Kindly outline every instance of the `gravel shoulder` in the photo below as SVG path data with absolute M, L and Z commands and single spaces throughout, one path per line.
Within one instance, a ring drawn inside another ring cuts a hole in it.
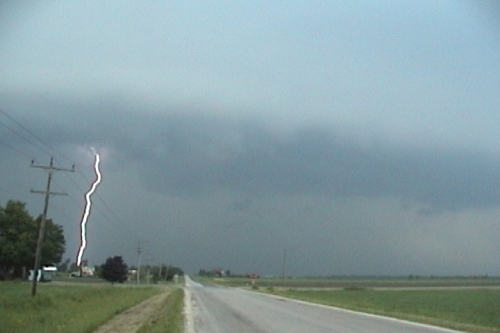
M 109 321 L 92 333 L 133 333 L 137 332 L 139 328 L 151 318 L 152 318 L 155 312 L 159 311 L 162 303 L 169 295 L 172 289 L 168 288 L 161 288 L 163 289 L 161 293 L 150 298 L 130 308 L 115 316 Z

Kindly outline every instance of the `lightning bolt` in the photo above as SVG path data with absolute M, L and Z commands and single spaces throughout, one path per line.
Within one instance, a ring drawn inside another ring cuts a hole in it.
M 86 203 L 84 213 L 80 224 L 81 228 L 81 244 L 78 252 L 77 259 L 77 266 L 81 266 L 82 256 L 87 244 L 86 235 L 86 228 L 87 220 L 90 214 L 91 205 L 92 205 L 91 197 L 94 192 L 101 181 L 102 176 L 101 175 L 99 168 L 100 161 L 100 157 L 98 153 L 93 149 L 92 149 L 95 155 L 94 172 L 95 170 L 96 178 L 92 184 L 89 190 L 85 195 Z

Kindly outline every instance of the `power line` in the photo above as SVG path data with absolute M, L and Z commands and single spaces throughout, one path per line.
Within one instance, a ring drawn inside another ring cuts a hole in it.
M 97 211 L 103 217 L 105 222 L 106 220 L 109 224 L 101 223 L 99 225 L 104 227 L 110 232 L 116 234 L 116 230 L 120 232 L 126 231 L 126 235 L 128 234 L 133 235 L 134 233 L 124 225 L 117 223 L 119 220 L 109 206 L 106 206 L 111 214 L 113 215 L 113 219 L 108 215 L 97 205 L 93 204 L 92 209 Z M 81 209 L 80 201 L 70 194 L 67 195 L 71 200 L 75 207 L 80 211 Z M 55 180 L 52 182 L 57 185 L 61 189 L 63 189 L 61 185 Z M 130 240 L 135 240 L 135 237 L 131 237 L 125 236 Z M 84 190 L 80 192 L 85 192 Z M 102 202 L 105 203 L 105 201 Z M 77 221 L 80 222 L 80 220 Z M 81 218 L 81 213 L 80 216 Z
M 1 144 L 6 147 L 26 157 L 30 159 L 32 159 L 32 157 L 20 150 L 14 147 L 7 143 L 0 140 L 0 144 Z
M 8 130 L 26 142 L 49 156 L 52 155 L 51 151 L 73 164 L 73 169 L 82 177 L 86 184 L 90 182 L 81 169 L 75 168 L 74 161 L 61 152 L 56 149 L 41 138 L 4 110 L 0 108 L 0 114 L 2 114 L 23 131 L 29 135 L 29 136 L 23 134 L 17 129 L 15 129 L 2 122 L 0 117 L 0 125 Z M 119 223 L 120 220 L 107 202 L 96 192 L 96 197 L 98 198 L 110 215 L 107 214 L 97 206 L 93 208 L 98 210 L 104 218 L 109 224 L 102 224 L 112 232 L 109 227 L 122 231 L 125 229 L 127 235 L 134 235 L 135 233 L 128 227 L 125 224 Z M 33 157 L 19 149 L 16 148 L 4 142 L 0 141 L 1 144 L 26 157 L 30 158 L 32 162 L 32 166 L 41 167 Z M 78 184 L 73 177 L 66 175 L 79 191 L 83 193 L 86 191 Z M 80 209 L 80 205 L 74 197 L 70 196 L 71 199 L 78 209 Z M 64 190 L 61 185 L 54 181 L 54 183 Z M 136 237 L 131 237 L 130 241 Z M 51 164 L 53 160 L 51 156 Z
M 30 130 L 20 122 L 13 117 L 4 110 L 0 108 L 0 113 L 2 114 L 19 127 L 38 141 L 47 148 L 61 156 L 73 164 L 75 163 L 64 154 L 60 152 L 56 149 L 43 140 L 37 135 Z M 50 156 L 51 154 L 48 150 L 14 129 L 8 126 L 0 121 L 0 125 L 6 128 L 20 138 Z M 32 159 L 32 163 L 36 162 L 33 157 L 18 149 L 4 142 L 0 141 L 3 145 L 11 149 L 28 158 Z M 77 169 L 79 175 L 84 179 L 86 183 L 90 183 L 86 177 L 80 169 Z M 84 191 L 81 186 L 76 183 L 74 179 L 68 176 L 68 177 L 79 190 Z M 110 210 L 109 206 L 105 202 L 100 196 L 98 196 L 100 200 L 104 202 L 105 206 Z
M 26 137 L 10 127 L 0 122 L 0 125 L 8 129 L 27 142 L 39 149 L 45 153 L 49 156 L 55 154 L 60 156 L 64 159 L 68 161 L 69 163 L 74 164 L 74 161 L 64 154 L 56 149 L 41 138 L 6 112 L 5 110 L 0 108 L 0 113 L 2 114 L 37 141 L 47 148 L 48 150 L 42 147 L 35 142 L 27 138 Z
M 0 122 L 0 125 L 5 128 L 7 129 L 22 139 L 26 142 L 34 146 L 45 153 L 50 156 L 50 152 L 45 149 L 31 140 L 27 138 L 23 135 L 18 132 L 12 128 L 3 123 Z

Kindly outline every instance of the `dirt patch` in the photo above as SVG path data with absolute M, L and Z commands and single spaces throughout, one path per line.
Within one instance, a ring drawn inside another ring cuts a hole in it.
M 128 309 L 117 315 L 105 324 L 92 333 L 134 333 L 146 322 L 159 310 L 163 301 L 167 298 L 171 291 L 171 289 L 164 289 L 160 294 L 152 297 L 133 307 Z

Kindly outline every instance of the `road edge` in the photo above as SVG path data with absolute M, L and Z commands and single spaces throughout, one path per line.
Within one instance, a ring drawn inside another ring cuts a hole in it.
M 192 308 L 191 299 L 191 292 L 185 287 L 183 287 L 184 293 L 184 317 L 185 327 L 184 332 L 187 333 L 195 333 L 194 326 L 194 321 Z

